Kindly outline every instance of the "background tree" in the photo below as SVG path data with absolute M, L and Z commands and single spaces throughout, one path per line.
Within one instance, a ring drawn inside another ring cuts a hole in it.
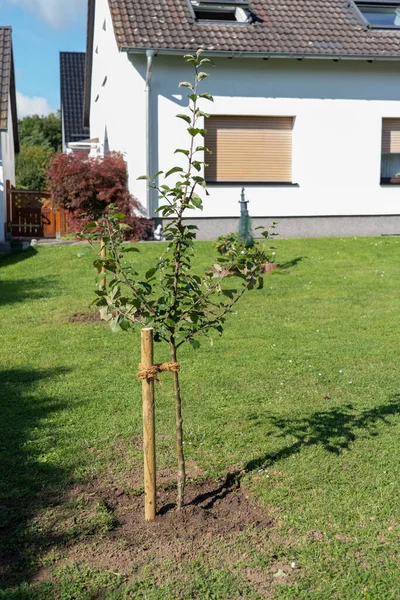
M 139 216 L 139 203 L 131 197 L 128 187 L 128 176 L 127 167 L 122 155 L 118 153 L 111 153 L 103 157 L 93 158 L 83 158 L 77 155 L 58 153 L 53 159 L 48 170 L 49 188 L 54 202 L 66 208 L 68 212 L 68 227 L 71 232 L 80 231 L 85 224 L 100 217 L 112 203 L 125 215 L 124 222 L 130 227 L 127 231 L 132 239 L 140 239 L 149 235 L 151 231 L 151 222 Z
M 53 113 L 47 116 L 37 116 L 39 115 L 27 116 L 18 122 L 19 134 L 21 143 L 30 146 L 38 146 L 50 148 L 54 153 L 62 150 L 62 131 L 60 111 L 55 114 Z
M 16 159 L 16 184 L 18 188 L 34 190 L 46 190 L 48 185 L 47 180 L 47 171 L 53 155 L 52 151 L 48 148 L 44 146 L 26 145 L 22 145 L 20 152 Z
M 28 116 L 18 122 L 21 148 L 16 160 L 16 184 L 18 188 L 37 190 L 42 190 L 47 189 L 47 173 L 50 162 L 56 152 L 61 151 L 62 143 L 62 131 L 60 113 L 56 113 L 43 117 L 36 115 L 32 116 Z
M 184 166 L 175 166 L 165 173 L 160 172 L 155 175 L 151 185 L 158 190 L 161 204 L 158 211 L 163 218 L 171 219 L 164 230 L 168 243 L 166 250 L 154 266 L 144 275 L 139 276 L 134 265 L 125 263 L 122 242 L 126 227 L 122 222 L 123 215 L 112 211 L 87 229 L 83 237 L 89 240 L 97 254 L 95 265 L 100 273 L 104 268 L 109 274 L 106 287 L 98 290 L 97 305 L 101 307 L 102 318 L 110 323 L 114 329 L 128 330 L 136 326 L 153 327 L 155 340 L 169 345 L 170 360 L 173 366 L 176 424 L 176 440 L 178 463 L 178 509 L 183 505 L 186 475 L 183 441 L 183 421 L 178 359 L 179 350 L 186 342 L 198 349 L 200 336 L 211 337 L 213 330 L 221 335 L 227 317 L 244 293 L 256 286 L 262 287 L 261 267 L 268 259 L 265 243 L 256 245 L 244 251 L 233 248 L 229 254 L 220 255 L 214 267 L 201 276 L 192 271 L 192 261 L 195 251 L 196 226 L 184 224 L 186 213 L 202 208 L 202 199 L 196 192 L 201 187 L 206 194 L 206 183 L 203 176 L 205 147 L 196 141 L 206 134 L 201 121 L 209 116 L 199 107 L 200 103 L 213 101 L 212 95 L 198 92 L 200 82 L 208 76 L 200 68 L 211 62 L 199 51 L 195 56 L 187 55 L 184 59 L 195 67 L 195 83 L 184 82 L 179 85 L 189 89 L 189 113 L 176 115 L 186 123 L 190 141 L 188 149 L 177 149 L 176 153 L 183 157 Z M 93 244 L 101 237 L 107 246 L 107 256 L 103 259 L 98 252 L 98 245 Z M 231 275 L 235 273 L 235 288 L 228 287 L 225 282 Z M 165 183 L 158 185 L 155 178 L 163 174 Z M 173 177 L 176 183 L 169 185 L 165 182 Z M 268 239 L 268 232 L 263 232 L 264 237 Z M 216 271 L 222 277 L 214 277 Z

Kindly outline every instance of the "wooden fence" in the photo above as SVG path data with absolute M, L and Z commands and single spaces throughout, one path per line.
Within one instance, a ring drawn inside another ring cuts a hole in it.
M 37 238 L 59 238 L 64 234 L 66 229 L 65 222 L 65 215 L 64 210 L 59 207 L 54 205 L 48 191 L 34 191 L 16 190 L 8 180 L 6 183 L 6 198 L 7 214 L 6 233 L 8 238 L 18 238 L 22 237 Z

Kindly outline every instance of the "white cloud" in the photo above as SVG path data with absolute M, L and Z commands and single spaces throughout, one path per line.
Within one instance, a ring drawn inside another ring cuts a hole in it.
M 81 18 L 84 12 L 87 3 L 82 0 L 8 0 L 8 2 L 26 8 L 37 15 L 54 28 L 59 29 L 67 26 L 78 18 Z
M 27 116 L 33 115 L 46 116 L 52 113 L 56 111 L 51 108 L 46 98 L 42 97 L 30 97 L 23 94 L 17 91 L 17 106 L 18 118 L 21 119 Z

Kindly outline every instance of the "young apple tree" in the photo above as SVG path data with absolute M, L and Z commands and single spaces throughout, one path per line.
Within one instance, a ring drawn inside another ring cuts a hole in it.
M 201 69 L 211 62 L 199 51 L 194 55 L 186 55 L 185 60 L 195 68 L 194 83 L 184 82 L 179 85 L 188 89 L 189 108 L 187 114 L 177 114 L 178 118 L 186 122 L 189 142 L 187 149 L 177 148 L 176 153 L 184 156 L 185 167 L 175 166 L 166 172 L 158 172 L 151 181 L 152 187 L 158 191 L 160 203 L 157 213 L 168 222 L 164 230 L 167 242 L 166 249 L 158 261 L 143 276 L 139 276 L 132 262 L 125 262 L 124 253 L 127 249 L 139 253 L 138 247 L 124 248 L 123 243 L 127 225 L 122 222 L 124 216 L 116 209 L 108 211 L 103 218 L 87 227 L 82 236 L 90 242 L 97 254 L 95 265 L 99 272 L 104 268 L 107 274 L 106 288 L 97 290 L 96 304 L 100 307 L 102 318 L 110 323 L 112 327 L 128 331 L 135 327 L 153 328 L 155 341 L 169 346 L 170 362 L 177 364 L 182 345 L 189 343 L 194 348 L 199 348 L 201 335 L 210 337 L 212 330 L 222 334 L 226 319 L 242 296 L 249 290 L 264 286 L 260 267 L 269 261 L 267 244 L 270 233 L 263 230 L 264 242 L 244 250 L 240 245 L 227 254 L 219 256 L 214 265 L 202 276 L 195 274 L 192 268 L 195 251 L 196 226 L 186 224 L 185 219 L 193 210 L 202 210 L 202 199 L 199 193 L 207 194 L 204 176 L 205 158 L 208 152 L 203 141 L 206 132 L 202 122 L 210 115 L 203 111 L 202 104 L 213 101 L 212 95 L 200 91 L 200 84 L 208 75 Z M 176 436 L 178 467 L 178 510 L 183 506 L 186 476 L 183 440 L 182 403 L 179 370 L 173 370 L 176 420 Z M 100 256 L 96 242 L 100 238 L 105 242 L 107 253 L 105 258 Z M 234 277 L 235 287 L 228 286 L 226 280 Z M 156 182 L 162 175 L 164 182 L 160 185 Z

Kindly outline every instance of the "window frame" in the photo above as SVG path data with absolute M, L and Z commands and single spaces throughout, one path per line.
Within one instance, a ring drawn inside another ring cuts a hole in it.
M 391 30 L 395 31 L 400 30 L 400 25 L 379 25 L 370 23 L 365 15 L 361 10 L 361 7 L 378 7 L 387 8 L 391 7 L 396 8 L 397 6 L 400 10 L 400 0 L 386 0 L 382 1 L 376 0 L 353 0 L 353 4 L 358 14 L 366 26 L 370 29 L 387 30 Z
M 248 0 L 187 0 L 195 23 L 200 25 L 204 24 L 209 25 L 246 26 L 251 25 L 251 12 L 250 12 Z M 227 14 L 234 15 L 234 19 L 207 19 L 199 18 L 195 11 L 200 12 L 203 11 L 209 13 L 215 12 L 216 13 L 226 12 Z M 243 18 L 238 19 L 237 12 L 241 10 Z
M 293 182 L 294 162 L 294 136 L 296 119 L 295 115 L 280 115 L 241 114 L 231 114 L 222 113 L 218 114 L 211 114 L 210 118 L 241 118 L 251 118 L 292 119 L 291 137 L 291 157 L 290 168 L 291 180 L 273 180 L 269 179 L 259 180 L 254 180 L 241 179 L 231 180 L 211 179 L 207 177 L 207 167 L 204 168 L 204 176 L 207 186 L 239 186 L 268 187 L 299 187 L 298 183 Z M 205 152 L 204 160 L 207 164 L 210 157 L 209 154 Z M 207 122 L 204 118 L 204 128 L 207 129 Z M 207 136 L 206 134 L 204 143 L 207 148 Z
M 381 139 L 380 162 L 380 186 L 394 186 L 400 184 L 400 177 L 393 176 L 391 177 L 384 177 L 382 173 L 383 169 L 383 157 L 393 155 L 398 156 L 399 163 L 400 165 L 400 152 L 383 152 L 384 148 L 384 141 L 385 121 L 397 121 L 398 125 L 398 129 L 393 129 L 393 131 L 398 131 L 400 137 L 400 117 L 391 117 L 385 116 L 381 118 Z

